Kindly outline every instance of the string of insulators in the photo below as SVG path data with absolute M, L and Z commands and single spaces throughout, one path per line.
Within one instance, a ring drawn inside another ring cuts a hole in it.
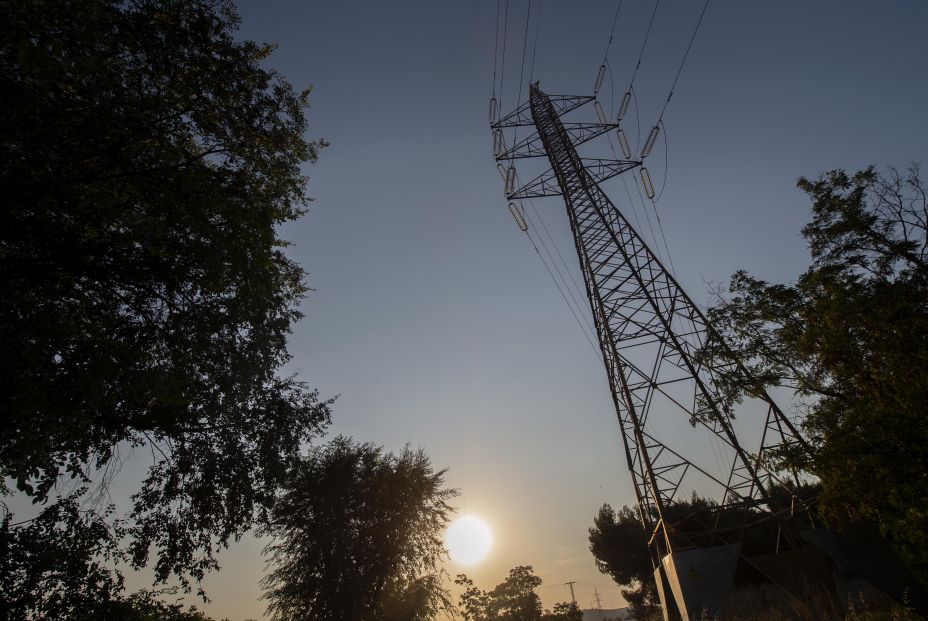
M 601 88 L 604 79 L 606 68 L 605 63 L 599 67 L 594 88 L 594 96 L 598 93 Z
M 506 147 L 505 138 L 503 132 L 499 128 L 494 131 L 494 154 L 498 157 L 506 151 Z
M 505 188 L 506 194 L 511 194 L 514 188 L 516 172 L 514 166 L 510 165 L 506 172 L 506 178 Z
M 655 143 L 659 133 L 659 126 L 655 125 L 651 130 L 645 143 L 642 149 L 640 156 L 642 159 L 648 156 L 652 149 Z
M 489 122 L 492 123 L 496 121 L 497 100 L 494 95 L 490 100 L 489 107 Z
M 604 111 L 599 101 L 594 101 L 594 108 L 600 123 L 605 124 L 607 123 L 607 119 L 605 115 Z
M 639 173 L 646 196 L 650 199 L 653 199 L 655 195 L 654 187 L 649 173 L 646 167 L 641 167 Z
M 510 212 L 517 225 L 522 232 L 527 232 L 528 226 L 521 209 L 514 202 L 510 202 L 508 206 Z
M 625 132 L 620 128 L 617 133 L 617 139 L 625 159 L 630 159 L 631 155 L 631 151 L 629 145 Z
M 626 92 L 623 97 L 617 116 L 618 120 L 622 120 L 626 114 L 631 98 L 631 92 Z

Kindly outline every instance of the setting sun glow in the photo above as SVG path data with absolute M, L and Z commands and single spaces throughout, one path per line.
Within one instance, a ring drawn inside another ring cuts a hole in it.
M 473 565 L 484 559 L 489 551 L 492 543 L 492 534 L 485 522 L 475 516 L 465 515 L 454 521 L 449 527 L 446 532 L 444 541 L 451 557 L 454 561 L 463 565 Z

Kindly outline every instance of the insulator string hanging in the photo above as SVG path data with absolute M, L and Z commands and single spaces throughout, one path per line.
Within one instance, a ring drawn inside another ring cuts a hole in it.
M 507 170 L 505 180 L 506 178 L 505 190 L 507 195 L 512 193 L 514 188 L 516 172 L 514 166 L 510 165 Z
M 599 101 L 594 101 L 594 108 L 599 121 L 602 124 L 607 124 L 607 118 L 601 105 Z
M 506 146 L 505 137 L 501 129 L 496 129 L 494 132 L 494 153 L 497 158 L 501 156 L 506 150 Z
M 524 216 L 523 211 L 519 206 L 512 202 L 510 202 L 508 206 L 510 212 L 517 225 L 522 232 L 527 232 L 528 228 L 528 225 Z
M 594 96 L 598 93 L 602 86 L 603 81 L 605 76 L 606 66 L 607 65 L 603 64 L 599 68 L 594 87 Z
M 627 91 L 624 95 L 618 111 L 617 119 L 622 120 L 626 114 L 631 98 L 631 92 Z
M 653 199 L 655 195 L 654 187 L 650 176 L 649 172 L 646 167 L 640 167 L 639 174 L 645 194 L 649 199 Z
M 616 26 L 621 9 L 623 0 L 619 0 L 613 20 L 607 45 L 604 54 L 602 63 L 598 71 L 597 77 L 594 88 L 594 96 L 598 93 L 601 88 L 605 75 L 606 66 L 608 65 L 608 59 L 609 53 L 613 40 Z
M 651 130 L 645 143 L 641 151 L 640 158 L 643 159 L 649 155 L 657 139 L 660 130 L 658 125 L 655 125 Z
M 631 152 L 627 138 L 623 129 L 619 129 L 617 133 L 617 139 L 625 159 L 631 159 Z

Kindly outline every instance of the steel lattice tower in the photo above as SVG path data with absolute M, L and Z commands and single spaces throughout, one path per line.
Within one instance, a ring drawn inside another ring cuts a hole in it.
M 807 448 L 795 426 L 767 393 L 759 389 L 746 404 L 727 402 L 715 386 L 720 374 L 747 374 L 745 367 L 737 362 L 711 367 L 698 354 L 705 345 L 723 343 L 704 315 L 600 186 L 604 180 L 642 166 L 641 160 L 585 159 L 578 156 L 577 145 L 619 127 L 616 123 L 605 123 L 599 107 L 600 123 L 572 123 L 561 121 L 564 115 L 594 100 L 591 96 L 546 96 L 536 83 L 531 85 L 529 101 L 491 124 L 497 158 L 514 215 L 520 214 L 519 200 L 559 195 L 564 201 L 594 322 L 642 522 L 649 533 L 649 547 L 666 613 L 671 593 L 684 620 L 694 606 L 713 605 L 712 597 L 724 599 L 734 574 L 740 536 L 750 524 L 735 532 L 721 530 L 718 522 L 683 529 L 679 518 L 667 515 L 681 491 L 715 488 L 720 491 L 714 511 L 717 516 L 735 508 L 752 517 L 750 522 L 778 524 L 777 551 L 797 544 L 788 524 L 804 501 L 790 495 L 801 483 L 795 473 L 776 472 L 765 457 L 773 450 Z M 712 472 L 672 443 L 660 421 L 680 417 L 725 451 L 727 473 Z M 700 586 L 701 594 L 690 595 L 680 566 L 689 563 L 691 577 L 695 566 L 722 573 L 718 596 L 712 593 L 714 587 Z M 530 157 L 546 157 L 551 169 L 518 187 L 513 161 Z M 764 418 L 759 446 L 744 448 L 735 429 L 735 414 L 742 418 Z M 535 130 L 510 148 L 505 147 L 504 130 L 524 126 Z

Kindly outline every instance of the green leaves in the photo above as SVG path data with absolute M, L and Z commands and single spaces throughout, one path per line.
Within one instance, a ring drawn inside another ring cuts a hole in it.
M 0 274 L 6 289 L 0 316 L 0 371 L 6 380 L 0 410 L 7 429 L 0 439 L 0 469 L 37 502 L 53 501 L 54 485 L 63 477 L 89 483 L 106 477 L 122 449 L 152 456 L 147 476 L 133 499 L 124 530 L 131 564 L 139 568 L 153 558 L 158 581 L 174 576 L 187 586 L 215 566 L 214 551 L 248 530 L 272 505 L 279 484 L 299 450 L 328 425 L 330 403 L 295 378 L 279 374 L 289 357 L 285 344 L 306 288 L 304 271 L 283 254 L 276 226 L 299 217 L 308 205 L 301 165 L 314 162 L 321 144 L 305 139 L 307 95 L 261 64 L 271 48 L 236 40 L 237 15 L 228 0 L 186 2 L 81 0 L 1 1 L 0 13 L 6 26 L 0 36 L 0 77 L 5 101 L 0 148 Z
M 274 539 L 265 549 L 271 570 L 262 581 L 270 615 L 281 621 L 309 618 L 352 621 L 369 620 L 431 619 L 438 611 L 451 608 L 449 596 L 442 586 L 438 564 L 444 553 L 442 536 L 452 510 L 448 503 L 458 491 L 443 488 L 445 471 L 435 471 L 424 452 L 406 449 L 397 456 L 371 444 L 360 444 L 340 436 L 327 445 L 314 451 L 296 463 L 292 476 L 274 506 L 271 521 L 262 531 Z
M 15 525 L 12 514 L 6 513 L 0 527 L 0 611 L 3 619 L 62 619 L 91 614 L 114 599 L 122 588 L 122 575 L 110 571 L 108 565 L 121 558 L 118 542 L 121 526 L 120 522 L 111 523 L 112 507 L 100 513 L 82 510 L 78 501 L 83 489 L 44 508 L 34 519 Z
M 543 583 L 542 579 L 535 575 L 531 565 L 513 567 L 505 580 L 488 592 L 476 588 L 471 580 L 464 574 L 459 574 L 454 582 L 465 589 L 461 596 L 459 609 L 466 621 L 581 621 L 583 614 L 575 604 L 563 602 L 555 604 L 553 610 L 543 611 L 540 597 L 535 591 Z
M 760 383 L 794 389 L 805 417 L 803 426 L 815 449 L 810 461 L 792 454 L 781 456 L 793 465 L 810 471 L 822 480 L 822 510 L 833 523 L 861 521 L 875 522 L 924 579 L 928 572 L 928 515 L 923 508 L 928 500 L 928 452 L 928 424 L 924 405 L 928 400 L 928 207 L 918 168 L 880 173 L 872 167 L 851 175 L 836 169 L 815 180 L 800 179 L 799 186 L 812 200 L 812 220 L 803 230 L 814 261 L 794 284 L 770 284 L 740 272 L 733 276 L 729 291 L 709 313 L 709 318 Z M 753 386 L 742 377 L 726 377 L 722 381 L 730 396 L 753 390 Z M 708 346 L 702 353 L 711 359 L 729 356 L 723 347 Z

